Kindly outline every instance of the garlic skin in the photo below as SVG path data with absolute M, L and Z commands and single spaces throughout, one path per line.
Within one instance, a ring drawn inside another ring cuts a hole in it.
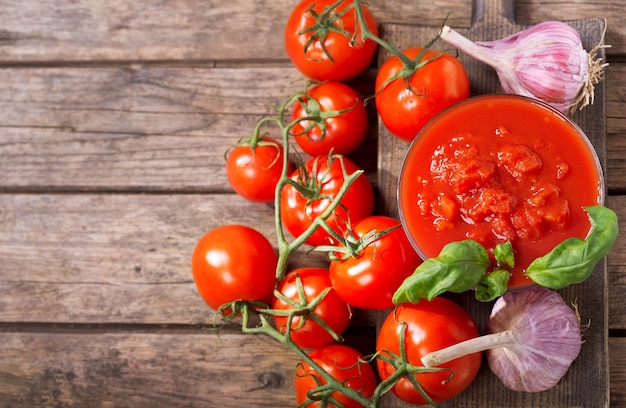
M 546 21 L 502 39 L 484 42 L 473 42 L 447 26 L 442 27 L 440 38 L 474 58 L 494 68 L 500 80 L 504 92 L 521 95 L 541 100 L 553 106 L 563 113 L 572 112 L 592 103 L 594 98 L 594 86 L 602 79 L 604 66 L 596 56 L 597 47 L 589 53 L 583 48 L 580 36 L 577 31 L 565 23 L 557 21 Z
M 579 318 L 574 310 L 564 303 L 560 295 L 556 292 L 540 286 L 528 289 L 506 293 L 495 302 L 486 329 L 490 333 L 510 332 L 515 341 L 511 344 L 486 351 L 487 362 L 491 370 L 502 382 L 506 387 L 516 391 L 539 392 L 554 387 L 567 372 L 571 364 L 579 355 L 582 343 Z

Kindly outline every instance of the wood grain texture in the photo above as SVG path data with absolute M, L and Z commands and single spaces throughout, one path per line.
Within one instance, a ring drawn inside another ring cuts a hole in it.
M 241 138 L 250 136 L 258 120 L 264 117 L 278 115 L 278 107 L 292 94 L 305 89 L 305 82 L 293 67 L 213 68 L 132 65 L 120 67 L 1 69 L 0 82 L 0 189 L 53 188 L 61 190 L 108 190 L 214 192 L 232 192 L 225 175 L 224 158 L 228 150 Z M 371 105 L 370 116 L 371 129 L 365 144 L 350 157 L 375 179 L 376 115 Z M 276 127 L 267 126 L 262 129 L 280 138 Z
M 283 49 L 283 29 L 294 0 L 224 1 L 175 0 L 126 2 L 119 0 L 27 0 L 0 4 L 0 231 L 0 407 L 275 407 L 293 407 L 292 369 L 297 361 L 290 352 L 266 337 L 245 335 L 219 320 L 220 332 L 198 330 L 213 323 L 213 314 L 199 298 L 190 275 L 190 254 L 197 239 L 211 227 L 226 223 L 245 222 L 273 238 L 273 212 L 270 206 L 250 204 L 232 194 L 223 170 L 223 153 L 290 93 L 303 87 L 304 80 L 291 66 Z M 608 205 L 626 218 L 626 63 L 626 25 L 623 0 L 601 2 L 517 0 L 514 14 L 521 25 L 553 19 L 607 18 L 607 57 L 606 128 Z M 608 259 L 610 400 L 612 406 L 626 406 L 626 265 L 623 232 Z M 465 0 L 379 0 L 368 2 L 379 22 L 438 26 L 450 11 L 449 24 L 463 29 L 471 26 L 472 2 Z M 377 171 L 378 131 L 376 113 L 370 103 L 370 130 L 366 144 L 351 157 L 364 168 L 375 186 L 388 170 Z M 356 312 L 347 341 L 370 352 L 373 347 L 376 313 Z M 486 370 L 466 398 L 478 405 L 480 387 L 497 396 L 501 389 Z M 349 83 L 365 95 L 372 95 L 376 62 L 367 72 Z M 303 252 L 293 259 L 292 266 L 325 265 L 325 258 Z M 572 390 L 565 384 L 554 393 L 571 392 L 564 401 L 576 408 L 586 401 L 575 397 L 591 387 Z M 551 394 L 544 394 L 536 405 L 532 396 L 518 395 L 510 406 L 544 406 Z M 580 307 L 584 318 L 592 315 L 593 298 L 586 295 Z M 585 354 L 598 340 L 596 331 L 586 338 Z M 585 384 L 600 383 L 598 372 L 589 372 Z
M 25 63 L 57 61 L 157 61 L 161 60 L 226 62 L 236 60 L 258 60 L 260 44 L 263 50 L 263 58 L 270 60 L 287 59 L 283 45 L 283 34 L 285 23 L 294 2 L 289 0 L 249 2 L 245 0 L 222 1 L 173 0 L 149 3 L 138 2 L 85 0 L 71 1 L 29 0 L 26 4 L 19 2 L 3 2 L 0 6 L 0 15 L 4 16 L 0 28 L 0 63 Z M 626 54 L 626 24 L 621 0 L 598 3 L 583 1 L 562 2 L 527 0 L 517 2 L 516 11 L 520 23 L 529 24 L 549 19 L 568 20 L 586 16 L 592 18 L 606 18 L 608 22 L 607 43 L 613 44 L 612 54 Z M 460 0 L 440 0 L 407 2 L 400 0 L 370 1 L 372 11 L 378 21 L 430 25 L 438 25 L 450 13 L 449 22 L 456 27 L 469 27 L 472 2 Z
M 10 190 L 29 189 L 218 192 L 230 192 L 223 165 L 225 152 L 241 137 L 248 136 L 260 118 L 276 114 L 276 107 L 291 94 L 303 88 L 305 82 L 291 66 L 222 68 L 134 65 L 115 67 L 63 68 L 0 68 L 0 189 Z M 611 84 L 611 92 L 606 93 L 608 163 L 606 175 L 608 189 L 626 192 L 625 154 L 626 126 L 626 82 L 615 80 L 626 75 L 626 64 L 611 64 L 607 72 L 607 82 Z M 370 130 L 365 144 L 350 157 L 365 169 L 371 181 L 376 182 L 377 117 L 370 103 Z M 354 84 L 364 96 L 373 94 L 372 73 L 368 71 Z
M 295 405 L 293 374 L 299 360 L 296 355 L 269 337 L 228 333 L 217 333 L 198 329 L 194 332 L 136 333 L 97 332 L 0 333 L 0 352 L 2 359 L 0 366 L 0 406 L 15 408 L 85 406 L 94 408 L 117 407 L 205 407 L 216 406 L 228 408 L 253 407 L 287 407 Z
M 159 323 L 197 324 L 212 322 L 213 314 L 198 296 L 191 274 L 191 255 L 196 242 L 204 233 L 226 222 L 248 225 L 260 231 L 276 245 L 273 212 L 269 206 L 254 204 L 232 195 L 71 195 L 11 194 L 0 196 L 0 304 L 1 322 Z M 310 253 L 304 248 L 291 261 L 291 267 L 307 265 L 326 265 L 327 259 L 323 254 Z
M 73 330 L 42 332 L 0 332 L 0 352 L 3 358 L 0 370 L 0 406 L 15 408 L 74 406 L 134 408 L 140 406 L 167 407 L 205 407 L 217 404 L 221 407 L 293 407 L 292 371 L 299 360 L 281 345 L 263 336 L 223 333 L 200 330 L 194 332 L 188 329 L 184 331 L 140 332 L 121 333 L 98 330 Z M 626 379 L 626 338 L 610 338 L 610 360 L 612 384 L 623 384 Z M 613 386 L 611 390 L 611 407 L 626 406 L 626 394 L 621 386 Z M 529 406 L 524 395 L 520 395 L 520 405 L 488 405 L 494 407 Z M 571 407 L 588 407 L 596 405 L 581 405 L 575 400 L 571 400 Z M 496 379 L 490 378 L 496 392 L 500 387 Z

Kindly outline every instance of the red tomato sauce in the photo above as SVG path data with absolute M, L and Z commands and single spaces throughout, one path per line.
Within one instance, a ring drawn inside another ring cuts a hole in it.
M 603 203 L 602 173 L 592 146 L 580 130 L 562 115 L 541 103 L 513 95 L 492 95 L 473 98 L 459 104 L 429 123 L 412 144 L 407 154 L 400 177 L 399 194 L 400 215 L 407 233 L 423 257 L 436 257 L 446 243 L 472 238 L 490 251 L 499 243 L 510 241 L 514 249 L 516 263 L 509 285 L 510 289 L 533 283 L 522 273 L 534 259 L 545 254 L 567 237 L 586 237 L 590 226 L 584 207 Z

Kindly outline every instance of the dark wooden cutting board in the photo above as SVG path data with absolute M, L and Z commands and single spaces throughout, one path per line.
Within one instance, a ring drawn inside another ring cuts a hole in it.
M 513 407 L 605 407 L 609 405 L 608 338 L 608 300 L 606 260 L 602 260 L 588 281 L 559 291 L 567 303 L 577 302 L 583 324 L 589 323 L 589 328 L 583 334 L 584 343 L 580 355 L 560 383 L 552 389 L 537 393 L 521 393 L 506 389 L 490 371 L 484 361 L 478 377 L 464 393 L 449 402 L 443 403 L 444 407 L 482 408 Z M 505 37 L 528 27 L 515 22 L 515 0 L 474 0 L 472 24 L 469 29 L 451 27 L 474 41 L 487 41 Z M 401 165 L 409 144 L 391 135 L 383 124 L 379 123 L 378 167 L 380 196 L 379 211 L 397 218 L 397 183 Z M 605 86 L 603 81 L 596 87 L 594 104 L 572 115 L 572 119 L 583 129 L 595 147 L 604 170 L 606 158 Z M 386 23 L 381 26 L 383 38 L 397 45 L 400 49 L 412 46 L 423 46 L 436 36 L 440 27 Z M 468 71 L 472 95 L 502 92 L 496 73 L 493 69 L 461 53 L 459 57 Z M 600 19 L 581 19 L 566 22 L 580 33 L 585 49 L 589 51 L 601 41 L 605 27 L 605 21 Z M 471 293 L 453 296 L 476 320 L 481 332 L 492 305 L 477 302 Z M 397 408 L 414 406 L 387 394 L 382 406 Z M 440 40 L 432 48 L 446 49 L 451 47 Z M 378 58 L 380 63 L 390 56 L 382 50 Z M 601 48 L 600 53 L 604 59 L 604 54 Z

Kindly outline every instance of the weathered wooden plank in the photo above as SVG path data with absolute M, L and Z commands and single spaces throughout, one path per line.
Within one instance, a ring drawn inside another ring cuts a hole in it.
M 258 229 L 275 243 L 272 207 L 250 203 L 233 195 L 112 195 L 92 194 L 76 195 L 4 194 L 0 199 L 0 322 L 197 324 L 211 322 L 214 316 L 198 296 L 190 273 L 190 258 L 197 239 L 213 227 L 227 223 L 243 223 Z M 608 260 L 610 303 L 610 329 L 626 329 L 626 300 L 622 295 L 626 289 L 626 242 L 622 234 Z M 326 265 L 324 254 L 311 254 L 304 247 L 293 260 L 292 266 Z M 611 196 L 607 204 L 616 210 L 621 221 L 626 219 L 626 196 Z M 361 324 L 366 324 L 372 316 L 357 316 Z
M 168 333 L 145 333 L 141 332 L 111 333 L 92 331 L 64 333 L 26 332 L 0 332 L 0 352 L 2 359 L 0 366 L 0 406 L 18 408 L 63 406 L 116 407 L 200 407 L 214 406 L 238 408 L 243 407 L 286 407 L 295 405 L 293 373 L 299 360 L 296 355 L 274 340 L 266 336 L 227 333 L 198 332 Z
M 228 223 L 241 223 L 258 229 L 276 245 L 273 209 L 265 205 L 249 203 L 235 195 L 66 195 L 0 195 L 0 318 L 1 322 L 150 323 L 178 323 L 187 324 L 212 322 L 213 314 L 197 295 L 190 271 L 191 255 L 196 242 L 204 233 L 217 226 Z M 325 265 L 327 257 L 320 253 L 310 254 L 303 248 L 299 256 L 293 258 L 292 266 Z
M 610 329 L 622 329 L 626 328 L 626 298 L 623 293 L 626 293 L 626 255 L 626 220 L 626 196 L 609 196 L 607 205 L 616 211 L 620 228 L 619 237 L 607 259 L 608 265 L 608 282 L 609 304 L 608 312 L 610 317 L 608 321 Z
M 0 332 L 0 353 L 3 357 L 0 366 L 0 407 L 25 408 L 49 406 L 129 407 L 150 406 L 185 407 L 294 407 L 293 372 L 298 361 L 296 355 L 268 337 L 229 333 L 191 332 L 102 332 L 97 330 L 80 332 Z M 610 338 L 611 406 L 620 407 L 626 405 L 626 394 L 621 386 L 626 380 L 626 337 Z
M 20 2 L 1 2 L 0 13 L 3 17 L 0 27 L 0 62 L 5 64 L 16 62 L 144 60 L 194 60 L 207 61 L 258 60 L 260 48 L 264 59 L 286 59 L 283 44 L 283 32 L 286 20 L 295 3 L 287 0 L 250 2 L 243 0 L 225 2 L 217 1 L 174 0 L 147 3 L 139 2 L 85 0 L 73 1 L 28 0 Z M 608 22 L 607 42 L 615 45 L 609 53 L 622 54 L 626 51 L 626 21 L 621 0 L 613 0 L 601 3 L 527 0 L 517 2 L 516 10 L 520 23 L 535 23 L 549 19 L 607 18 Z M 448 22 L 457 28 L 470 26 L 471 2 L 460 0 L 441 0 L 409 2 L 398 0 L 369 3 L 378 22 L 395 22 L 437 26 L 450 13 Z
M 221 69 L 161 66 L 136 66 L 105 68 L 7 68 L 0 71 L 0 188 L 12 189 L 45 187 L 69 190 L 123 190 L 148 191 L 152 190 L 220 192 L 231 191 L 225 175 L 224 154 L 240 138 L 251 134 L 260 118 L 278 114 L 277 107 L 293 93 L 304 89 L 305 83 L 294 68 L 284 65 L 280 67 L 264 67 L 249 69 L 226 68 Z M 373 104 L 370 108 L 371 132 L 362 148 L 350 156 L 360 165 L 372 172 L 376 169 L 375 155 L 376 119 Z M 280 138 L 277 128 L 269 126 L 264 128 Z
M 276 113 L 276 106 L 304 86 L 299 73 L 287 66 L 242 68 L 222 68 L 135 65 L 119 67 L 63 68 L 5 68 L 0 71 L 0 189 L 108 190 L 219 192 L 230 191 L 223 166 L 224 153 L 239 138 L 250 134 L 259 119 Z M 608 163 L 607 182 L 609 188 L 624 191 L 626 187 L 626 157 L 623 153 L 626 133 L 626 83 L 610 79 L 622 77 L 626 70 L 626 64 L 612 64 L 607 74 L 607 81 L 611 81 L 611 92 L 607 92 Z M 372 181 L 376 180 L 377 131 L 374 104 L 369 104 L 370 130 L 366 143 L 350 157 L 366 170 Z M 354 84 L 363 95 L 371 95 L 373 87 L 362 81 Z M 373 72 L 366 77 L 373 84 Z
M 626 384 L 626 337 L 610 337 L 609 342 L 610 372 L 611 384 L 611 407 L 621 407 L 626 406 L 626 388 L 622 385 Z
M 623 192 L 626 190 L 626 84 L 623 78 L 626 78 L 626 64 L 613 63 L 608 66 L 606 72 L 606 77 L 607 83 L 611 84 L 606 93 L 607 143 L 607 169 L 606 180 L 608 189 Z
M 55 2 L 48 0 L 31 0 L 12 4 L 4 2 L 0 5 L 0 13 L 3 17 L 0 27 L 0 61 L 4 63 L 54 61 L 169 60 L 227 61 L 232 60 L 287 59 L 283 43 L 283 34 L 286 21 L 295 3 L 289 0 L 265 0 L 252 3 L 246 0 L 220 1 L 173 0 L 146 3 L 140 2 L 84 0 Z M 445 17 L 446 10 L 455 10 L 452 21 L 460 22 L 469 17 L 470 5 L 464 0 L 422 1 L 420 5 L 394 0 L 382 5 L 372 2 L 373 10 L 379 20 L 424 21 L 436 25 Z

